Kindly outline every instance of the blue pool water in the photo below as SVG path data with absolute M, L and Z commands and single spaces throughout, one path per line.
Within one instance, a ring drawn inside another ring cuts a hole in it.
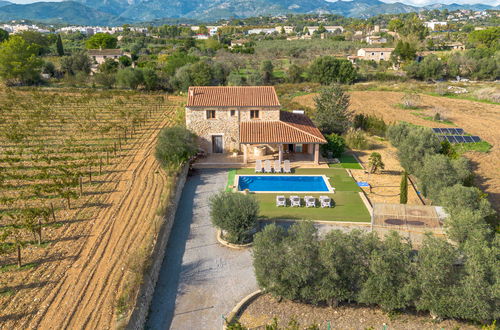
M 322 176 L 302 176 L 288 175 L 290 176 L 282 175 L 270 175 L 266 176 L 239 176 L 238 189 L 241 191 L 248 189 L 255 192 L 277 191 L 288 192 L 328 192 L 329 190 Z

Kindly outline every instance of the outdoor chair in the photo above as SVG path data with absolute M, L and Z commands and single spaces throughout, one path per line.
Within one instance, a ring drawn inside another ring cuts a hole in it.
M 267 173 L 272 173 L 272 169 L 270 160 L 265 160 L 264 167 L 264 172 Z
M 279 207 L 281 206 L 286 207 L 286 200 L 285 196 L 279 195 L 281 196 L 276 196 L 276 206 Z
M 276 173 L 280 173 L 282 172 L 281 163 L 279 160 L 275 160 L 274 163 L 274 172 Z
M 290 196 L 291 207 L 300 207 L 301 205 L 301 201 L 299 196 Z
M 255 173 L 262 173 L 262 161 L 260 160 L 256 160 L 255 167 Z
M 284 163 L 284 173 L 291 173 L 291 167 L 290 162 L 289 160 L 285 160 Z
M 331 206 L 331 198 L 327 196 L 321 196 L 319 197 L 320 203 L 322 208 L 328 207 L 329 209 Z
M 310 196 L 305 196 L 304 198 L 306 206 L 307 207 L 316 207 L 316 199 L 314 197 Z

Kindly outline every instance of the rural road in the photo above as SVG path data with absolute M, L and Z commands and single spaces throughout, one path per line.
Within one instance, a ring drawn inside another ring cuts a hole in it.
M 217 243 L 215 229 L 210 222 L 208 201 L 211 196 L 225 188 L 227 177 L 227 170 L 206 169 L 208 170 L 197 170 L 193 176 L 189 177 L 184 188 L 172 230 L 150 310 L 146 329 L 220 329 L 223 323 L 222 315 L 227 315 L 238 301 L 258 288 L 254 276 L 250 251 L 229 249 Z

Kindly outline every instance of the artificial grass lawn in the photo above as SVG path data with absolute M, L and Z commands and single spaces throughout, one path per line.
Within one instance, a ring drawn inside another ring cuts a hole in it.
M 339 159 L 340 163 L 338 164 L 328 164 L 330 168 L 334 168 L 355 169 L 363 169 L 354 156 L 350 154 L 345 153 L 341 155 Z
M 313 194 L 307 193 L 294 193 L 296 192 L 275 194 L 271 193 L 256 193 L 251 195 L 256 197 L 260 205 L 260 217 L 270 219 L 292 219 L 311 220 L 334 221 L 370 222 L 370 215 L 358 193 L 361 189 L 357 185 L 353 178 L 348 175 L 345 169 L 339 168 L 332 168 L 326 169 L 316 168 L 314 169 L 292 169 L 292 174 L 283 174 L 287 175 L 326 175 L 329 179 L 331 186 L 335 188 L 335 194 L 323 193 Z M 327 208 L 285 207 L 275 207 L 276 195 L 284 195 L 287 199 L 292 195 L 297 195 L 302 198 L 306 195 L 310 195 L 317 198 L 319 204 L 319 195 L 327 195 L 331 197 L 335 204 L 334 208 Z M 255 174 L 254 168 L 244 168 L 233 171 L 238 175 Z M 234 184 L 234 175 L 230 172 L 227 179 Z
M 347 191 L 341 191 L 334 194 L 318 194 L 286 193 L 285 195 L 289 204 L 288 198 L 292 195 L 297 195 L 303 198 L 306 194 L 317 198 L 317 203 L 319 203 L 319 195 L 326 195 L 330 196 L 336 205 L 331 208 L 322 208 L 318 207 L 312 208 L 300 207 L 276 207 L 275 202 L 277 194 L 262 193 L 252 194 L 259 201 L 260 209 L 259 217 L 270 219 L 286 219 L 309 220 L 336 221 L 363 222 L 370 222 L 370 215 L 357 192 Z
M 228 173 L 228 180 L 226 188 L 227 193 L 228 192 L 232 191 L 232 188 L 228 188 L 231 186 L 234 186 L 234 178 L 235 180 L 236 170 L 234 169 L 230 169 Z

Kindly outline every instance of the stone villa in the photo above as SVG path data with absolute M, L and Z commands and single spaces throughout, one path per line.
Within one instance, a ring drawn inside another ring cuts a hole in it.
M 307 157 L 315 163 L 319 163 L 319 145 L 326 143 L 324 137 L 307 116 L 302 113 L 281 111 L 281 106 L 274 88 L 270 86 L 219 86 L 217 87 L 190 87 L 188 91 L 188 98 L 185 115 L 187 128 L 197 134 L 200 140 L 200 148 L 209 154 L 237 152 L 242 152 L 244 163 L 248 162 L 250 157 L 256 158 L 270 154 L 275 154 L 280 161 L 287 155 L 296 154 Z
M 381 61 L 382 60 L 389 60 L 393 51 L 394 51 L 394 48 L 360 48 L 357 53 L 357 57 L 364 60 L 373 60 L 377 62 Z

